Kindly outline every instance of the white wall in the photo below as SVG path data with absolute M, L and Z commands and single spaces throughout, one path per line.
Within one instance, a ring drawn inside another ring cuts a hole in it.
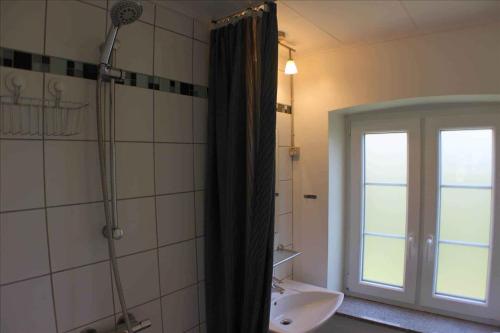
M 426 35 L 365 46 L 329 51 L 297 57 L 299 73 L 295 78 L 295 144 L 301 147 L 300 160 L 294 163 L 294 248 L 304 252 L 294 263 L 294 279 L 323 286 L 327 286 L 328 263 L 328 111 L 351 106 L 412 97 L 463 94 L 492 94 L 500 92 L 500 24 Z M 305 193 L 318 195 L 318 200 L 309 200 L 302 198 Z
M 274 247 L 276 248 L 281 244 L 290 249 L 293 248 L 293 237 L 292 233 L 293 227 L 293 162 L 288 153 L 291 146 L 291 122 L 292 124 L 291 114 L 283 112 L 277 112 L 276 127 L 277 131 L 276 172 L 276 192 L 279 194 L 275 202 L 275 228 Z M 278 74 L 277 103 L 289 106 L 292 104 L 291 97 L 291 91 L 290 76 L 284 75 L 284 69 L 286 61 L 288 57 L 288 51 L 283 47 L 279 45 L 278 50 L 279 57 L 278 64 Z M 274 270 L 273 275 L 279 279 L 291 278 L 293 273 L 292 266 L 292 262 L 288 262 L 279 266 Z

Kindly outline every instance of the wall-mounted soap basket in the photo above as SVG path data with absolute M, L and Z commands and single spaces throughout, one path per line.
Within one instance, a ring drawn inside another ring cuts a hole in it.
M 48 95 L 45 100 L 38 98 L 27 97 L 21 96 L 22 91 L 26 88 L 26 83 L 23 78 L 17 75 L 7 75 L 5 79 L 5 86 L 11 95 L 0 96 L 0 130 L 2 135 L 15 135 L 40 136 L 43 134 L 47 136 L 70 136 L 79 134 L 83 123 L 82 119 L 87 109 L 88 104 L 65 101 L 62 100 L 64 90 L 64 86 L 59 80 L 51 80 L 48 84 Z

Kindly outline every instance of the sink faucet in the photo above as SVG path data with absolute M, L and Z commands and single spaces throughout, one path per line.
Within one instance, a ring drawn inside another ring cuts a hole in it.
M 285 290 L 285 289 L 279 286 L 278 284 L 282 283 L 282 280 L 279 279 L 273 276 L 272 279 L 272 286 L 271 291 L 274 292 L 280 292 L 278 293 L 283 294 Z

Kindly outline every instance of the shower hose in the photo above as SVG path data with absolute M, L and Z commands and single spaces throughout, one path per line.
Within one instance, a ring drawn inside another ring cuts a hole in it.
M 116 199 L 113 193 L 110 198 L 107 177 L 106 144 L 105 141 L 105 114 L 101 107 L 101 94 L 103 83 L 102 77 L 99 75 L 97 80 L 96 91 L 96 104 L 97 124 L 98 146 L 102 194 L 104 201 L 104 209 L 106 225 L 105 226 L 105 234 L 107 239 L 109 255 L 115 283 L 122 312 L 123 319 L 125 323 L 128 333 L 133 332 L 127 309 L 117 261 L 115 245 L 113 237 L 113 224 L 116 220 Z M 110 140 L 111 152 L 110 156 L 111 162 L 111 168 L 114 168 L 114 130 L 110 130 Z M 111 80 L 110 89 L 110 95 L 112 98 L 113 88 L 113 80 Z M 111 185 L 114 189 L 116 180 L 112 177 Z M 110 124 L 114 122 L 111 118 L 113 117 L 110 111 Z M 113 107 L 110 104 L 110 109 Z M 110 102 L 113 100 L 110 98 Z

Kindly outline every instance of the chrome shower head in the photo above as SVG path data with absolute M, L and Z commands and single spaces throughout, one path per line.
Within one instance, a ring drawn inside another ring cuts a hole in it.
M 138 19 L 142 15 L 143 9 L 142 4 L 140 0 L 120 0 L 112 6 L 110 13 L 111 18 L 114 26 L 119 26 L 128 24 L 132 23 Z
M 112 7 L 110 13 L 111 19 L 113 24 L 110 28 L 105 42 L 101 50 L 100 64 L 109 66 L 110 59 L 111 55 L 118 31 L 121 26 L 135 22 L 141 15 L 143 11 L 143 8 L 141 0 L 118 0 Z

